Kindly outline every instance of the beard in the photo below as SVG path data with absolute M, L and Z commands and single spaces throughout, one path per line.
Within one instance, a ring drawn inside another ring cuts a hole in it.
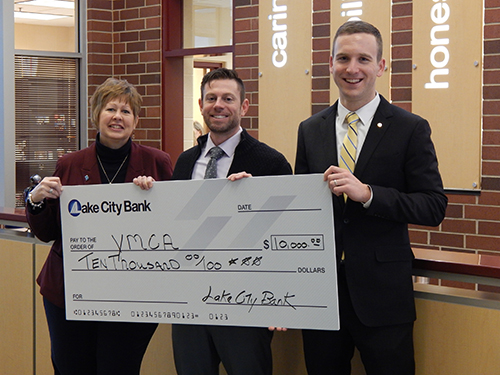
M 211 118 L 209 114 L 205 115 L 205 113 L 203 116 L 205 123 L 211 132 L 220 134 L 233 132 L 232 131 L 240 126 L 240 118 L 237 116 L 232 116 L 227 123 L 220 122 Z

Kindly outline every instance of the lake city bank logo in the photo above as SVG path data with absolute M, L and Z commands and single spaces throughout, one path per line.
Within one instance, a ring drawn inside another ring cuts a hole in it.
M 146 200 L 139 202 L 133 202 L 129 200 L 125 200 L 120 203 L 104 200 L 99 204 L 87 202 L 82 205 L 77 199 L 72 199 L 68 205 L 68 211 L 72 217 L 77 217 L 81 214 L 109 214 L 113 213 L 119 216 L 122 212 L 123 213 L 152 212 L 151 203 Z
M 76 217 L 80 215 L 82 207 L 80 202 L 78 200 L 74 199 L 70 201 L 68 205 L 68 210 L 71 216 Z

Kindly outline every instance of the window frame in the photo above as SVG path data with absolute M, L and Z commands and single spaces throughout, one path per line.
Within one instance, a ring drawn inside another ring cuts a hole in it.
M 75 50 L 78 52 L 62 52 L 40 51 L 14 49 L 14 55 L 11 59 L 15 60 L 15 56 L 43 57 L 72 59 L 76 60 L 77 72 L 77 113 L 76 117 L 77 121 L 76 128 L 77 140 L 76 144 L 78 150 L 88 146 L 88 109 L 87 68 L 87 32 L 86 23 L 87 1 L 75 0 Z M 13 180 L 13 188 L 14 192 L 11 199 L 9 196 L 9 206 L 14 207 L 16 203 L 15 196 L 17 191 L 16 182 L 16 177 Z M 16 159 L 14 151 L 7 162 L 13 166 L 14 174 L 16 170 Z M 15 143 L 15 126 L 14 124 L 13 139 L 13 143 Z M 30 176 L 26 176 L 26 184 L 28 185 Z M 15 107 L 13 106 L 12 111 L 15 119 Z M 12 73 L 13 81 L 15 75 L 13 70 Z M 15 82 L 14 84 L 14 92 L 15 90 Z
M 194 48 L 183 48 L 183 39 L 184 31 L 183 12 L 184 0 L 162 0 L 163 24 L 163 47 L 163 65 L 162 84 L 163 110 L 162 117 L 163 121 L 162 128 L 162 141 L 163 149 L 169 153 L 174 163 L 183 151 L 184 138 L 184 57 L 198 55 L 217 55 L 231 53 L 234 67 L 234 38 L 235 34 L 234 23 L 235 0 L 232 5 L 233 9 L 232 45 L 210 47 Z

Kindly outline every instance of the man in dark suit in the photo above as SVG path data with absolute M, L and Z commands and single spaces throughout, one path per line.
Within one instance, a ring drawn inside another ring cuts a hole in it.
M 252 176 L 281 175 L 291 174 L 293 169 L 282 154 L 250 136 L 240 125 L 241 117 L 245 115 L 249 106 L 243 83 L 235 71 L 222 68 L 206 73 L 201 84 L 200 108 L 205 122 L 210 131 L 207 135 L 199 136 L 197 145 L 181 154 L 176 164 L 172 180 L 203 179 L 209 163 L 211 150 L 217 146 L 223 151 L 216 164 L 216 178 L 224 178 L 228 175 L 231 180 Z M 219 365 L 221 361 L 229 375 L 272 375 L 272 363 L 271 346 L 272 332 L 266 328 L 192 325 L 174 325 L 172 327 L 173 350 L 176 368 L 179 375 L 219 375 Z
M 333 194 L 335 236 L 338 268 L 338 280 L 340 319 L 340 331 L 303 331 L 304 349 L 308 374 L 350 374 L 354 347 L 358 347 L 367 375 L 409 375 L 415 373 L 413 342 L 413 324 L 416 317 L 412 281 L 412 264 L 413 256 L 408 233 L 408 223 L 431 226 L 437 226 L 443 220 L 447 203 L 443 188 L 434 147 L 430 137 L 431 131 L 427 121 L 387 102 L 375 89 L 376 78 L 383 74 L 386 62 L 382 57 L 382 39 L 380 33 L 374 26 L 362 21 L 350 21 L 341 26 L 335 35 L 329 69 L 340 92 L 340 98 L 335 104 L 301 123 L 299 127 L 295 174 L 324 172 L 324 176 Z M 347 146 L 350 156 L 341 151 L 348 133 L 348 125 L 345 118 L 351 111 L 358 115 L 349 121 L 357 124 L 353 149 Z M 352 174 L 344 160 L 351 156 L 355 165 Z

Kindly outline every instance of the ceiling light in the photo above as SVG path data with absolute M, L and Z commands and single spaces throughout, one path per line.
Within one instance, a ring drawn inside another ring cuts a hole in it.
M 75 3 L 71 1 L 51 0 L 30 0 L 32 1 L 28 1 L 21 3 L 24 5 L 43 6 L 48 7 L 61 8 L 70 9 L 74 9 L 75 5 Z
M 354 1 L 352 2 L 344 3 L 341 5 L 341 9 L 358 8 L 362 8 L 362 1 Z
M 51 14 L 36 13 L 26 12 L 21 12 L 15 11 L 14 14 L 15 18 L 27 19 L 42 20 L 53 20 L 63 18 L 68 16 L 66 16 L 57 15 Z

